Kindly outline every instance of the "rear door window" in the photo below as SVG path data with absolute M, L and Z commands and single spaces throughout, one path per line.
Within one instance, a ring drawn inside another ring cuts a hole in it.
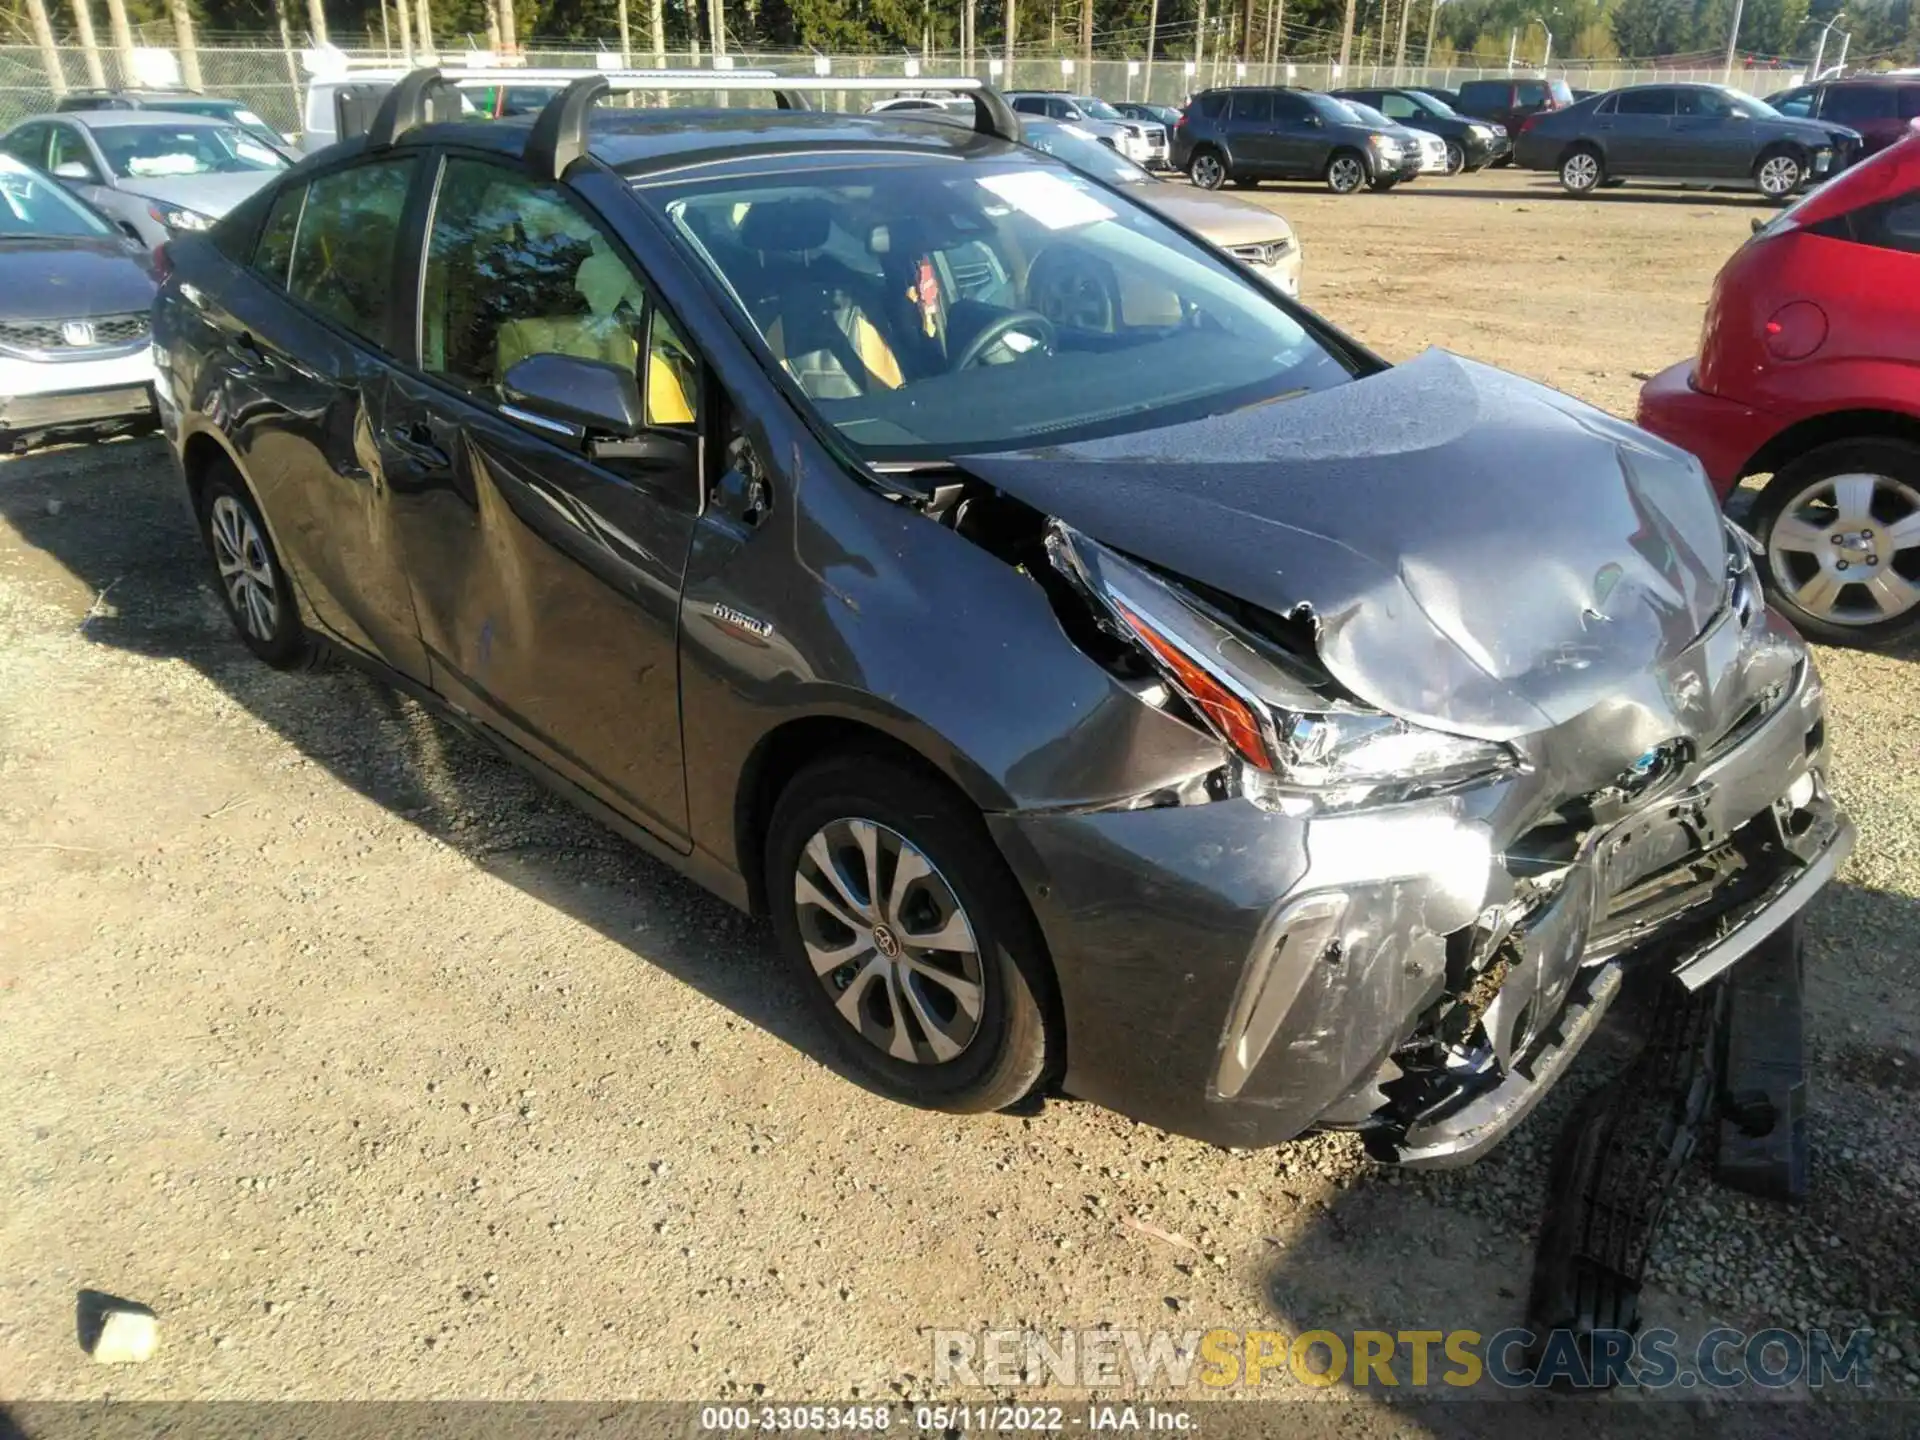
M 1232 104 L 1231 117 L 1236 123 L 1270 124 L 1274 117 L 1274 95 L 1268 91 L 1244 91 L 1235 93 Z
M 288 289 L 295 298 L 359 336 L 384 347 L 389 344 L 390 306 L 401 218 L 416 165 L 413 157 L 372 162 L 311 180 L 292 251 Z
M 1675 109 L 1675 91 L 1664 86 L 1623 92 L 1618 97 L 1617 111 L 1620 115 L 1647 116 L 1671 116 Z
M 1893 87 L 1881 85 L 1837 86 L 1828 89 L 1822 117 L 1845 124 L 1895 118 L 1896 108 Z
M 1388 93 L 1381 97 L 1376 106 L 1389 118 L 1398 120 L 1423 117 L 1424 113 L 1413 101 L 1397 93 Z

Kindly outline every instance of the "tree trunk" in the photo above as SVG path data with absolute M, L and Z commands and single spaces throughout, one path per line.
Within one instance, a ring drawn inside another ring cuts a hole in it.
M 724 0 L 710 0 L 709 11 L 711 22 L 710 44 L 712 53 L 716 58 L 727 54 L 726 25 L 724 6 Z
M 1194 60 L 1196 68 L 1195 82 L 1204 88 L 1204 84 L 1198 68 L 1204 63 L 1205 37 L 1207 22 L 1206 0 L 1198 0 L 1198 10 L 1194 46 Z
M 1082 69 L 1081 84 L 1089 94 L 1092 90 L 1092 80 L 1091 69 L 1093 49 L 1094 15 L 1094 0 L 1080 0 L 1080 43 Z
M 1393 79 L 1396 86 L 1402 84 L 1406 57 L 1406 49 L 1408 25 L 1413 0 L 1402 0 L 1396 55 Z
M 618 0 L 617 17 L 620 42 L 621 68 L 631 68 L 631 43 L 628 0 Z
M 664 8 L 664 0 L 651 0 L 651 28 L 655 68 L 664 68 L 666 61 L 666 50 Z
M 187 0 L 170 0 L 170 10 L 178 49 L 182 81 L 187 89 L 197 91 L 202 88 L 202 83 L 192 18 Z
M 329 44 L 329 35 L 323 0 L 307 0 L 307 5 L 311 38 L 316 46 Z
M 977 0 L 964 0 L 962 38 L 961 43 L 963 72 L 972 73 L 976 40 L 977 12 Z
M 1242 10 L 1239 22 L 1240 29 L 1238 55 L 1242 63 L 1250 62 L 1255 59 L 1254 44 L 1254 32 L 1258 9 L 1258 0 L 1243 0 Z
M 418 42 L 422 56 L 431 56 L 435 53 L 434 48 L 432 20 L 429 0 L 416 0 L 415 12 L 418 25 Z
M 517 55 L 521 48 L 518 38 L 517 19 L 512 0 L 497 0 L 502 49 L 508 54 Z M 424 10 L 429 0 L 418 0 Z
M 106 0 L 113 43 L 120 59 L 123 83 L 131 84 L 133 80 L 133 59 L 134 41 L 124 0 Z
M 287 18 L 283 0 L 273 0 L 273 9 L 292 96 L 295 115 L 294 133 L 305 129 L 305 117 L 302 111 L 302 88 L 299 68 L 295 56 L 290 26 Z M 383 23 L 384 27 L 385 6 L 383 1 Z
M 1270 70 L 1277 68 L 1280 54 L 1281 28 L 1284 17 L 1284 0 L 1270 0 L 1269 11 L 1267 54 L 1267 62 Z M 1269 74 L 1269 82 L 1274 79 Z
M 1350 57 L 1354 29 L 1356 0 L 1346 0 L 1345 12 L 1340 52 L 1338 78 L 1342 84 L 1348 83 L 1347 68 Z
M 1157 35 L 1157 24 L 1159 0 L 1150 0 L 1149 18 L 1145 58 L 1146 66 L 1147 88 L 1150 94 L 1152 83 L 1152 67 L 1154 60 Z
M 61 96 L 68 92 L 59 55 L 44 0 L 27 0 L 31 24 L 50 88 L 54 95 Z
M 90 85 L 95 90 L 107 89 L 106 74 L 99 49 L 90 8 L 91 0 L 71 0 L 78 39 L 81 47 Z
M 1014 71 L 1016 48 L 1017 22 L 1016 0 L 1006 0 L 1005 21 L 1005 44 L 1003 88 L 1011 88 L 1015 86 Z

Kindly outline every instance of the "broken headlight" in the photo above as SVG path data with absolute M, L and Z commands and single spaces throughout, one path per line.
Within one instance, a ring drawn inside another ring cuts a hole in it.
M 1056 520 L 1046 533 L 1049 559 L 1090 602 L 1102 627 L 1147 658 L 1198 721 L 1234 751 L 1241 763 L 1242 791 L 1262 805 L 1304 812 L 1408 800 L 1481 781 L 1520 766 L 1518 755 L 1507 745 L 1436 731 L 1330 696 L 1300 666 L 1151 572 Z

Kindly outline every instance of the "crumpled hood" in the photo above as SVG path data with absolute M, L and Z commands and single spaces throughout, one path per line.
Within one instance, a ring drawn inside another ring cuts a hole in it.
M 276 179 L 276 172 L 262 170 L 229 174 L 210 174 L 174 177 L 142 176 L 118 181 L 116 187 L 124 192 L 169 205 L 189 209 L 217 220 L 264 185 Z
M 1361 701 L 1411 720 L 1489 739 L 1510 739 L 1566 722 L 1688 647 L 1727 595 L 1728 545 L 1718 506 L 1698 463 L 1672 446 L 1554 390 L 1433 349 L 1406 364 L 1344 386 L 1173 427 L 1063 445 L 959 459 L 962 468 L 1121 551 L 1287 616 L 1306 606 L 1319 628 L 1320 660 Z

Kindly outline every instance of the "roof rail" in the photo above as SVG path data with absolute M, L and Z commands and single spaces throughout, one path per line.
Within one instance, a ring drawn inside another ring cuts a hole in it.
M 975 132 L 1017 143 L 1023 134 L 1018 117 L 998 91 L 976 78 L 781 76 L 765 71 L 734 71 L 627 71 L 597 72 L 572 80 L 563 93 L 547 103 L 536 120 L 525 154 L 527 166 L 543 179 L 561 179 L 568 167 L 587 152 L 589 113 L 599 99 L 616 91 L 642 90 L 707 92 L 772 91 L 780 109 L 809 110 L 807 94 L 831 92 L 904 92 L 966 94 L 975 102 Z
M 387 149 L 403 135 L 432 119 L 433 100 L 438 91 L 471 84 L 498 83 L 579 85 L 583 75 L 589 79 L 613 78 L 625 88 L 648 88 L 643 79 L 656 87 L 664 82 L 701 81 L 711 72 L 685 70 L 586 72 L 576 69 L 535 69 L 524 67 L 422 67 L 400 74 L 383 100 L 366 135 L 369 148 Z M 775 72 L 768 70 L 723 72 L 759 80 L 775 78 Z M 376 81 L 384 76 L 362 74 L 361 80 Z

